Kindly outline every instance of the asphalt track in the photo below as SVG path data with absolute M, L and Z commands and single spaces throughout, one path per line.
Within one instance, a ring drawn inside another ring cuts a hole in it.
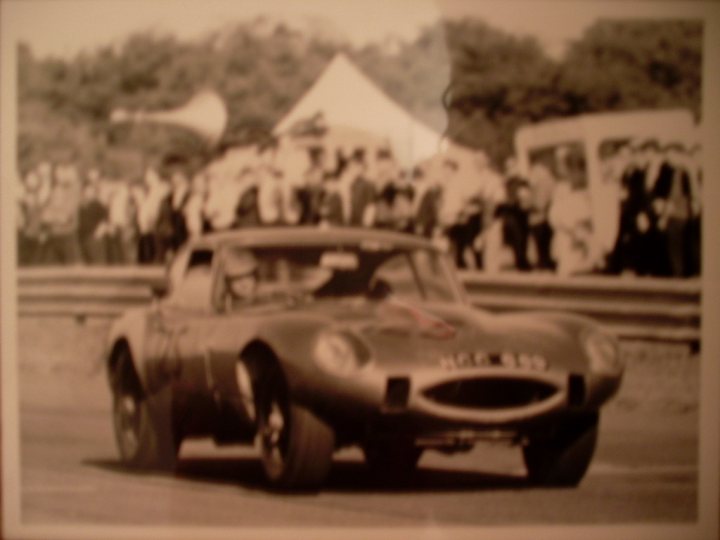
M 271 492 L 264 484 L 254 449 L 218 449 L 203 441 L 182 445 L 180 469 L 173 475 L 139 473 L 123 468 L 118 462 L 111 431 L 109 394 L 102 371 L 82 369 L 20 369 L 21 520 L 27 525 L 57 525 L 76 523 L 96 525 L 181 525 L 247 527 L 286 526 L 432 526 L 562 524 L 612 524 L 690 522 L 697 518 L 697 410 L 660 410 L 609 406 L 602 417 L 600 442 L 593 465 L 583 483 L 576 489 L 539 489 L 527 485 L 519 450 L 502 446 L 481 446 L 469 453 L 450 456 L 429 452 L 423 457 L 417 477 L 403 486 L 369 478 L 357 451 L 343 451 L 337 457 L 326 486 L 319 493 L 295 494 Z

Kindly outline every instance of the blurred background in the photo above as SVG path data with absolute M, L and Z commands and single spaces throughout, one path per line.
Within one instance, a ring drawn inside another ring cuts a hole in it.
M 508 270 L 554 272 L 564 275 L 600 273 L 686 277 L 699 275 L 702 184 L 700 125 L 703 22 L 699 19 L 621 17 L 621 6 L 550 4 L 530 18 L 516 16 L 527 4 L 397 1 L 385 6 L 332 8 L 328 2 L 259 4 L 255 2 L 198 4 L 153 2 L 130 9 L 115 2 L 36 2 L 26 4 L 18 49 L 18 256 L 20 264 L 162 264 L 193 234 L 252 225 L 321 224 L 373 226 L 426 235 L 444 243 L 459 267 L 495 272 Z

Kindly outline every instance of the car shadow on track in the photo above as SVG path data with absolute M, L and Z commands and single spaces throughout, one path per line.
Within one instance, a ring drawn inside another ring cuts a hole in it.
M 449 492 L 507 490 L 527 489 L 533 487 L 523 476 L 430 467 L 421 467 L 410 476 L 402 479 L 381 477 L 372 474 L 363 462 L 348 462 L 340 461 L 334 463 L 329 475 L 319 491 L 333 493 Z M 276 493 L 281 491 L 268 486 L 259 460 L 252 458 L 187 458 L 179 461 L 175 470 L 171 472 L 163 472 L 140 470 L 128 467 L 115 460 L 86 460 L 83 464 L 112 472 L 142 476 L 172 478 L 185 481 L 223 485 L 234 485 L 245 489 Z

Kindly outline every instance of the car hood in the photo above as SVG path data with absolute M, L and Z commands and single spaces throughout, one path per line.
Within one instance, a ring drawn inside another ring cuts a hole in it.
M 530 312 L 503 314 L 493 314 L 460 304 L 414 303 L 391 299 L 379 302 L 368 301 L 329 303 L 323 302 L 304 307 L 307 316 L 325 319 L 323 326 L 354 334 L 367 346 L 376 362 L 391 370 L 422 366 L 438 366 L 441 358 L 449 354 L 482 352 L 490 354 L 508 353 L 542 355 L 552 369 L 584 370 L 587 364 L 581 341 L 581 334 L 595 325 L 590 319 L 570 314 L 550 312 Z

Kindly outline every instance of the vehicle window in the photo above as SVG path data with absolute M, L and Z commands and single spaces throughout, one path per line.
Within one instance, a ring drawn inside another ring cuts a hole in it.
M 378 282 L 384 282 L 384 286 L 388 286 L 391 293 L 396 296 L 407 299 L 421 300 L 423 296 L 409 259 L 407 253 L 402 253 L 392 257 L 381 264 L 377 269 L 373 277 L 373 281 Z
M 575 189 L 586 189 L 588 182 L 584 146 L 582 142 L 574 140 L 562 143 L 545 146 L 532 149 L 529 154 L 529 162 L 531 167 L 543 166 L 556 180 L 567 180 L 571 182 Z
M 171 294 L 179 285 L 182 280 L 187 268 L 190 251 L 187 249 L 182 249 L 175 257 L 172 261 L 167 272 L 168 284 L 168 292 Z
M 170 302 L 172 306 L 189 309 L 207 310 L 210 305 L 212 282 L 212 269 L 213 251 L 208 249 L 200 249 L 190 252 L 186 270 L 171 291 Z
M 442 258 L 426 250 L 418 250 L 413 253 L 413 264 L 424 295 L 424 299 L 428 301 L 448 302 L 454 300 L 455 295 L 447 269 L 443 264 Z
M 191 252 L 188 264 L 188 269 L 201 266 L 204 267 L 208 267 L 211 265 L 213 256 L 213 251 L 208 249 L 198 249 Z
M 288 302 L 294 303 L 346 298 L 380 301 L 391 296 L 414 301 L 458 301 L 456 284 L 441 255 L 430 249 L 400 249 L 389 246 L 337 245 L 316 246 L 237 247 L 229 246 L 220 254 L 218 264 L 218 278 L 213 295 L 213 303 L 218 310 L 235 310 L 267 303 Z

